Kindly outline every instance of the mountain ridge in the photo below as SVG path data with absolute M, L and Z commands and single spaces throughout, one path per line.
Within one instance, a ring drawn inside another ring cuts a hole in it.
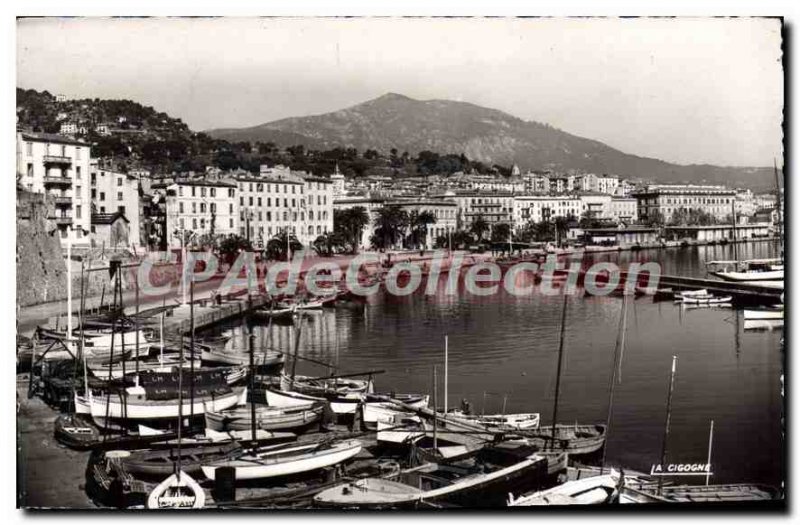
M 490 164 L 517 165 L 524 169 L 547 169 L 615 174 L 623 177 L 663 183 L 701 183 L 748 187 L 755 190 L 768 191 L 773 189 L 772 169 L 768 167 L 737 167 L 706 164 L 675 164 L 659 159 L 625 153 L 594 139 L 574 135 L 545 123 L 524 120 L 503 111 L 466 102 L 441 99 L 418 100 L 399 93 L 389 92 L 375 98 L 336 111 L 300 117 L 289 117 L 244 128 L 218 128 L 204 131 L 211 137 L 231 141 L 272 142 L 281 147 L 300 144 L 308 148 L 354 147 L 361 151 L 366 149 L 407 151 L 412 154 L 427 150 L 443 153 L 464 154 L 469 158 Z

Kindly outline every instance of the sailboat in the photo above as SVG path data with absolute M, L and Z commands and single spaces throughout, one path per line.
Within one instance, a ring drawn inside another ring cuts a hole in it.
M 620 474 L 613 469 L 609 474 L 590 477 L 567 482 L 552 488 L 516 498 L 509 493 L 508 506 L 512 507 L 521 506 L 556 505 L 573 505 L 602 504 L 616 502 L 619 497 Z
M 205 504 L 205 493 L 196 481 L 181 469 L 181 444 L 183 421 L 183 369 L 179 367 L 178 372 L 179 381 L 178 388 L 177 439 L 177 451 L 174 462 L 174 472 L 157 486 L 149 495 L 147 501 L 147 509 L 190 509 L 203 508 Z M 191 314 L 191 343 L 194 344 L 193 309 Z M 184 358 L 184 347 L 180 345 L 180 360 Z M 190 414 L 194 414 L 194 408 L 192 404 Z M 191 287 L 192 293 L 194 280 L 192 277 Z M 191 398 L 195 397 L 192 389 Z M 191 382 L 195 378 L 191 377 Z

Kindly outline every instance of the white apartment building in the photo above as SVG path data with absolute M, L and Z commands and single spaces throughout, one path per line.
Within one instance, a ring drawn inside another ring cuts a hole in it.
M 597 177 L 597 191 L 607 194 L 611 195 L 615 194 L 616 190 L 619 185 L 619 178 L 615 176 L 604 175 Z
M 180 231 L 184 230 L 193 232 L 197 238 L 206 234 L 221 235 L 233 235 L 239 233 L 239 216 L 237 204 L 237 184 L 221 181 L 214 181 L 199 179 L 177 179 L 173 182 L 165 182 L 153 184 L 152 189 L 166 191 L 166 226 L 167 242 L 170 247 L 177 248 L 181 245 Z
M 637 199 L 630 197 L 624 197 L 612 196 L 610 202 L 610 218 L 619 223 L 631 224 L 637 221 Z
M 70 235 L 74 244 L 88 244 L 91 221 L 91 203 L 89 187 L 90 144 L 61 135 L 26 132 L 17 132 L 17 175 L 21 186 L 30 191 L 46 194 L 52 198 L 54 205 L 54 214 L 50 219 L 58 226 L 62 242 Z
M 347 194 L 344 175 L 339 172 L 337 164 L 333 173 L 330 178 L 332 185 L 333 194 L 334 198 L 341 197 Z
M 137 247 L 141 245 L 140 236 L 139 179 L 130 173 L 126 174 L 105 169 L 92 160 L 90 164 L 90 186 L 92 209 L 92 214 L 112 214 L 120 211 L 128 221 L 130 234 L 129 239 L 130 243 Z
M 467 230 L 480 215 L 491 226 L 498 223 L 513 223 L 514 196 L 513 192 L 497 191 L 449 191 L 432 197 L 432 199 L 441 200 L 453 200 L 457 205 L 458 228 Z
M 305 195 L 304 204 L 306 213 L 300 240 L 306 244 L 310 244 L 321 235 L 333 231 L 333 183 L 329 178 L 306 175 L 300 175 L 305 183 Z
M 535 223 L 552 220 L 558 217 L 579 219 L 583 209 L 583 203 L 579 197 L 575 196 L 517 196 L 513 198 L 513 225 L 515 229 L 520 228 L 531 222 Z
M 333 183 L 329 178 L 311 176 L 303 172 L 293 173 L 287 168 L 281 167 L 272 168 L 262 167 L 259 175 L 243 175 L 236 178 L 239 191 L 239 205 L 240 235 L 248 237 L 255 246 L 261 248 L 266 246 L 270 239 L 282 232 L 288 231 L 305 245 L 309 245 L 321 235 L 333 231 Z
M 579 217 L 585 217 L 597 219 L 607 219 L 611 218 L 611 196 L 606 194 L 596 193 L 586 193 L 578 196 L 581 202 L 582 208 L 581 213 Z
M 377 211 L 388 203 L 387 199 L 365 196 L 348 196 L 346 197 L 336 198 L 333 203 L 334 210 L 342 210 L 360 207 L 365 209 L 369 218 L 369 224 L 364 227 L 359 244 L 360 248 L 366 248 L 370 246 L 370 239 L 374 231 L 375 220 L 377 216 Z
M 718 221 L 725 220 L 732 212 L 732 204 L 735 200 L 736 191 L 722 186 L 700 185 L 650 185 L 633 195 L 637 200 L 638 216 L 641 221 L 645 221 L 656 214 L 660 214 L 667 223 L 675 211 L 682 208 L 688 210 L 702 210 L 711 215 Z

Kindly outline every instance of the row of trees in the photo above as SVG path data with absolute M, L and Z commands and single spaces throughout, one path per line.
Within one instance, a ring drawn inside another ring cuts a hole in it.
M 717 224 L 719 222 L 715 216 L 701 209 L 680 207 L 674 210 L 668 218 L 658 210 L 649 213 L 645 221 L 647 225 L 652 227 L 675 226 L 705 226 Z M 721 223 L 731 224 L 734 218 L 729 213 Z

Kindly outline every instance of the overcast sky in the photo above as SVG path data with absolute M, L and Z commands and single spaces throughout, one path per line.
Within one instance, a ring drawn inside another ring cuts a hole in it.
M 454 99 L 499 109 L 524 119 L 545 122 L 574 134 L 598 140 L 626 152 L 681 163 L 764 166 L 781 157 L 783 90 L 780 25 L 777 20 L 743 19 L 228 19 L 56 19 L 22 20 L 18 23 L 18 86 L 64 94 L 70 97 L 128 98 L 184 119 L 194 130 L 255 125 L 280 118 L 329 112 L 395 91 L 417 99 Z

